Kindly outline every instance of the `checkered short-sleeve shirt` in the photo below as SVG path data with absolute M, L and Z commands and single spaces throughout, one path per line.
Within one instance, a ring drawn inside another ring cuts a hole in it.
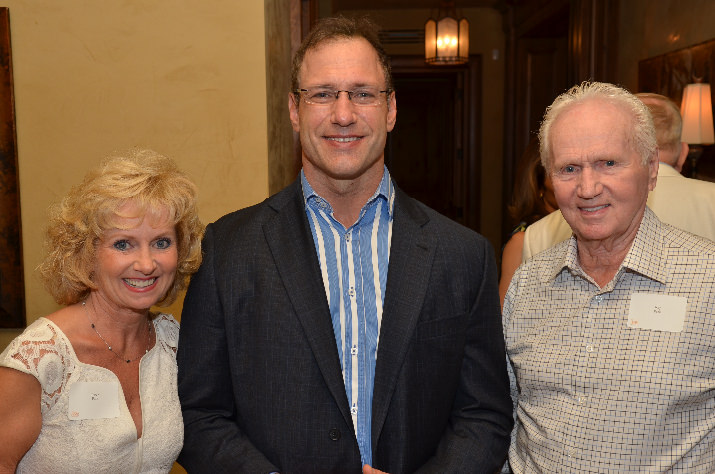
M 505 299 L 503 315 L 506 344 L 517 401 L 515 435 L 508 455 L 513 472 L 572 472 L 585 473 L 658 472 L 715 473 L 715 243 L 660 222 L 648 208 L 631 249 L 611 282 L 601 289 L 578 265 L 575 237 L 535 256 L 517 271 Z M 652 327 L 640 327 L 635 311 L 645 305 L 655 312 L 667 308 L 650 322 Z M 667 327 L 666 321 L 682 319 L 682 329 Z M 632 295 L 641 293 L 642 300 L 632 306 Z M 673 309 L 677 301 L 684 302 L 684 310 Z

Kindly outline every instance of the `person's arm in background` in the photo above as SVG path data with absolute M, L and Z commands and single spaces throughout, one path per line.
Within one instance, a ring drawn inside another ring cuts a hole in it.
M 514 273 L 522 262 L 522 255 L 524 244 L 525 232 L 521 231 L 515 233 L 509 240 L 504 247 L 502 255 L 501 266 L 501 270 L 499 284 L 499 293 L 501 306 L 503 306 L 505 296 Z

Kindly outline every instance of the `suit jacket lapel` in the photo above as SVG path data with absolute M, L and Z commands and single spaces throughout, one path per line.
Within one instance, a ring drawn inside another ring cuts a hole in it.
M 434 236 L 424 228 L 429 219 L 413 200 L 397 189 L 394 212 L 393 230 L 385 298 L 376 366 L 372 410 L 372 445 L 374 450 L 383 425 L 403 361 L 418 318 L 426 292 L 435 249 Z
M 336 401 L 348 425 L 352 425 L 333 328 L 314 244 L 305 211 L 299 178 L 286 191 L 277 196 L 271 203 L 271 207 L 277 212 L 276 216 L 264 225 L 264 234 L 277 268 L 295 311 L 304 331 L 326 383 Z

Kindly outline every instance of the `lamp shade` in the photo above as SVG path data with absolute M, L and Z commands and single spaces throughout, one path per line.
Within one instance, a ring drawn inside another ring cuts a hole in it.
M 454 10 L 453 2 L 444 2 L 440 7 L 437 19 L 429 18 L 425 24 L 425 61 L 429 64 L 441 65 L 463 64 L 467 62 L 469 57 L 469 24 L 466 18 L 457 19 Z
M 715 139 L 713 127 L 713 117 L 710 85 L 706 83 L 693 83 L 688 85 L 684 88 L 681 109 L 681 113 L 683 121 L 681 140 L 686 143 L 691 144 L 711 144 L 715 143 Z

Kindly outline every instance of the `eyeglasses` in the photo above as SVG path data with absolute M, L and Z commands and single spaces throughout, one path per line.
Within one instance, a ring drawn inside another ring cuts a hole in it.
M 305 89 L 298 89 L 293 92 L 301 96 L 305 103 L 313 105 L 332 105 L 337 101 L 341 92 L 345 92 L 349 100 L 353 105 L 360 106 L 376 106 L 382 104 L 382 99 L 381 94 L 388 94 L 392 91 L 386 90 L 379 90 L 373 87 L 364 87 L 352 91 L 344 90 L 336 90 L 323 88 Z

